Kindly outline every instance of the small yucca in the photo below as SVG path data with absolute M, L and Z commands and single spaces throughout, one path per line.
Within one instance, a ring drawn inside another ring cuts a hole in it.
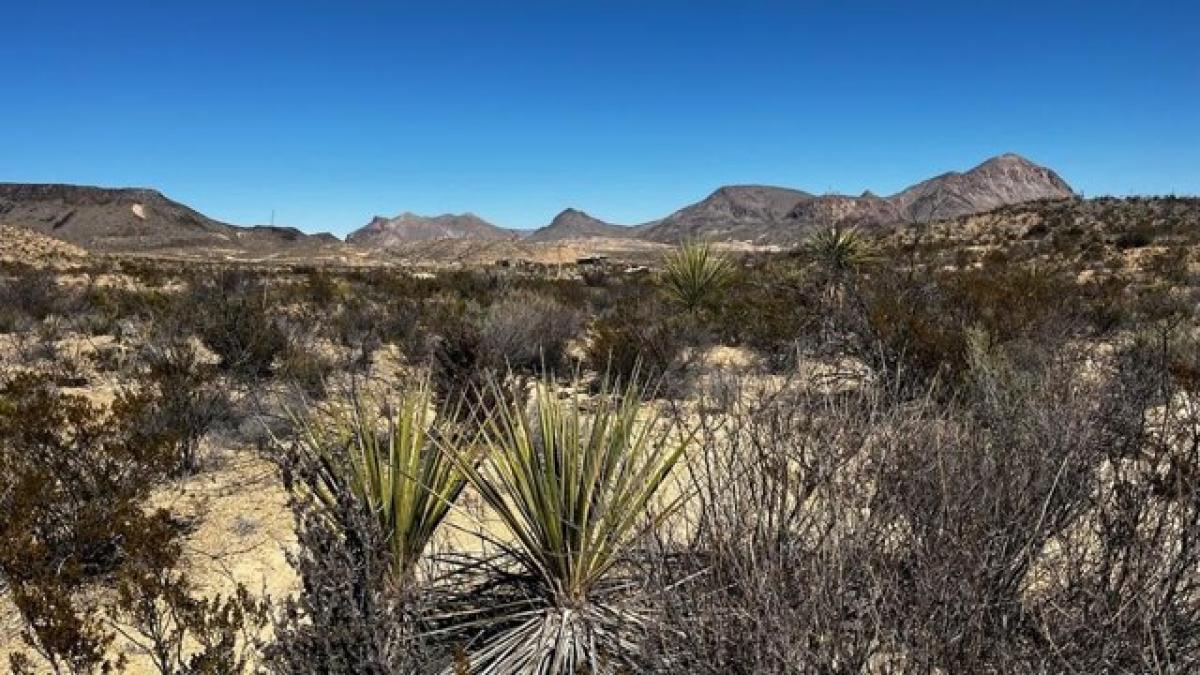
M 509 597 L 525 598 L 495 617 L 490 628 L 467 656 L 472 673 L 613 673 L 631 652 L 630 630 L 641 624 L 641 612 L 625 600 L 631 584 L 614 574 L 653 510 L 656 495 L 688 443 L 643 406 L 640 386 L 602 386 L 590 413 L 583 414 L 578 397 L 558 398 L 549 380 L 536 388 L 531 412 L 514 403 L 500 409 L 485 424 L 481 435 L 487 452 L 477 463 L 474 456 L 460 455 L 459 465 L 470 484 L 511 533 L 512 540 L 495 542 L 515 564 L 517 572 L 504 574 L 494 585 L 522 586 Z
M 679 248 L 667 254 L 664 259 L 661 282 L 669 297 L 676 303 L 688 311 L 695 311 L 716 302 L 733 277 L 733 267 L 729 260 L 714 250 L 710 243 L 702 241 L 685 241 Z
M 837 274 L 857 269 L 877 261 L 877 256 L 870 242 L 855 228 L 846 228 L 835 227 L 815 232 L 804 244 L 803 249 L 809 256 L 831 272 Z
M 371 510 L 387 538 L 391 549 L 393 579 L 401 583 L 409 581 L 423 552 L 467 483 L 458 466 L 432 439 L 434 419 L 431 388 L 425 379 L 416 386 L 382 407 L 372 405 L 357 393 L 351 397 L 349 410 L 328 420 L 318 420 L 310 416 L 300 420 L 300 441 L 302 448 L 316 458 L 321 468 L 319 485 L 314 486 L 315 496 L 331 507 L 341 492 L 348 489 Z

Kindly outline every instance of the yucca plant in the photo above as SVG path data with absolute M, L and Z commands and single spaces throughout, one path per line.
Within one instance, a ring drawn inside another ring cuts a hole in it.
M 877 261 L 877 256 L 870 242 L 855 228 L 835 227 L 819 231 L 810 236 L 803 246 L 804 252 L 821 265 L 829 272 L 836 275 L 855 270 Z
M 486 586 L 506 588 L 503 610 L 491 610 L 492 620 L 471 619 L 482 627 L 465 657 L 466 669 L 476 673 L 608 673 L 632 666 L 630 660 L 636 648 L 632 632 L 644 621 L 629 580 L 618 571 L 640 533 L 670 510 L 670 504 L 657 509 L 656 496 L 689 442 L 643 406 L 640 386 L 604 384 L 589 413 L 583 413 L 578 397 L 559 398 L 548 380 L 537 386 L 528 413 L 518 402 L 498 409 L 483 427 L 484 457 L 459 454 L 459 466 L 474 489 L 512 535 L 510 539 L 495 539 L 512 569 L 493 566 L 495 579 Z
M 466 485 L 466 480 L 456 460 L 448 456 L 434 440 L 433 396 L 428 380 L 421 380 L 417 385 L 381 407 L 372 404 L 358 392 L 351 396 L 348 410 L 320 420 L 311 416 L 299 420 L 301 448 L 315 459 L 319 468 L 312 490 L 316 498 L 332 508 L 347 489 L 374 515 L 391 548 L 392 577 L 398 584 L 410 581 L 421 555 Z
M 687 311 L 694 312 L 717 301 L 733 278 L 733 266 L 727 258 L 715 251 L 710 243 L 696 239 L 683 242 L 680 247 L 664 256 L 661 282 L 669 298 Z

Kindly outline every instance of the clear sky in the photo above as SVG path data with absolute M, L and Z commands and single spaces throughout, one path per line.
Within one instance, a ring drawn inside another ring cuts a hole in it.
M 275 222 L 343 234 L 377 214 L 474 212 L 504 227 L 540 227 L 567 205 L 628 225 L 659 217 L 727 183 L 764 183 L 818 191 L 889 193 L 941 171 L 967 168 L 994 154 L 1013 151 L 1054 168 L 1084 193 L 1200 193 L 1200 1 L 1186 2 L 817 2 L 490 1 L 429 0 L 423 3 L 61 0 L 5 3 L 0 21 L 0 180 L 153 187 L 214 217 L 238 224 Z

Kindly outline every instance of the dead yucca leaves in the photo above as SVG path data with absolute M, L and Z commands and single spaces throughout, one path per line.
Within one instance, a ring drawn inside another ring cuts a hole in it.
M 482 434 L 485 456 L 457 453 L 459 471 L 511 533 L 512 540 L 494 542 L 516 566 L 493 581 L 506 587 L 505 595 L 523 599 L 493 612 L 467 658 L 473 673 L 605 673 L 629 666 L 628 657 L 636 651 L 629 631 L 642 623 L 639 608 L 628 600 L 635 583 L 619 577 L 618 568 L 647 524 L 657 522 L 655 497 L 688 443 L 643 404 L 642 389 L 636 382 L 623 386 L 604 382 L 588 413 L 583 413 L 578 396 L 558 397 L 550 380 L 537 385 L 529 411 L 516 402 L 500 407 L 483 423 Z
M 350 396 L 349 409 L 319 420 L 311 416 L 298 420 L 300 447 L 318 464 L 317 479 L 311 487 L 315 497 L 331 509 L 346 489 L 363 503 L 375 517 L 391 548 L 393 579 L 402 583 L 409 581 L 423 552 L 464 488 L 466 480 L 457 463 L 432 439 L 440 431 L 434 410 L 432 393 L 427 379 L 421 379 L 416 386 L 382 406 L 374 405 L 358 392 Z

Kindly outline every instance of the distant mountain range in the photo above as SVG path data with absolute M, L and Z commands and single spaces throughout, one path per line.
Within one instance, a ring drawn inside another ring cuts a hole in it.
M 672 242 L 691 237 L 776 244 L 798 242 L 815 229 L 834 226 L 878 227 L 902 223 L 935 221 L 986 211 L 999 206 L 1037 200 L 1067 198 L 1073 195 L 1072 188 L 1054 172 L 1013 154 L 1006 154 L 988 160 L 965 173 L 947 173 L 914 185 L 886 198 L 867 192 L 857 197 L 841 195 L 817 195 L 782 188 L 761 186 L 734 186 L 721 188 L 702 201 L 684 208 L 644 229 L 639 236 L 652 241 Z
M 392 218 L 377 216 L 345 239 L 355 250 L 377 252 L 412 242 L 459 239 L 480 241 L 544 243 L 584 239 L 637 239 L 670 244 L 689 238 L 769 244 L 793 244 L 819 228 L 851 225 L 868 228 L 947 219 L 1029 201 L 1072 197 L 1074 191 L 1056 173 L 1012 153 L 994 157 L 967 171 L 942 174 L 883 198 L 868 191 L 858 196 L 820 195 L 783 187 L 739 185 L 721 187 L 701 201 L 682 208 L 661 219 L 631 227 L 605 222 L 572 207 L 561 212 L 547 225 L 531 233 L 500 228 L 471 213 L 425 217 L 408 212 Z M 332 234 L 309 235 L 290 227 L 240 227 L 219 222 L 149 189 L 119 189 L 50 184 L 0 183 L 0 225 L 20 226 L 96 251 L 129 252 L 200 248 L 246 252 L 274 253 L 340 245 Z
M 529 233 L 523 241 L 533 243 L 592 238 L 636 238 L 669 244 L 690 238 L 770 244 L 797 243 L 815 229 L 833 226 L 879 227 L 901 223 L 934 221 L 981 212 L 1000 206 L 1038 200 L 1072 197 L 1073 189 L 1054 172 L 1011 153 L 989 159 L 964 173 L 950 172 L 919 183 L 888 197 L 880 197 L 868 191 L 859 196 L 819 195 L 790 188 L 755 185 L 723 186 L 702 200 L 655 221 L 632 227 L 605 222 L 572 207 L 562 211 L 546 226 Z M 504 239 L 519 236 L 518 231 L 501 229 L 473 215 L 425 217 L 407 214 L 391 219 L 377 217 L 346 239 L 353 244 L 390 247 L 402 242 L 444 238 Z

